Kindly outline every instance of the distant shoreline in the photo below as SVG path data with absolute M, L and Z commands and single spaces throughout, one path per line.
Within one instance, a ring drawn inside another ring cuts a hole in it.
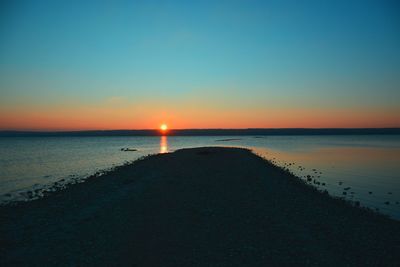
M 167 134 L 169 136 L 267 136 L 314 135 L 400 135 L 400 128 L 273 128 L 269 129 L 263 128 L 251 128 L 247 129 L 183 129 L 169 130 Z M 78 136 L 76 137 L 95 136 L 161 136 L 162 134 L 158 129 L 147 129 L 145 130 L 98 130 L 76 131 L 14 131 L 10 130 L 0 131 L 0 137 L 69 137 Z

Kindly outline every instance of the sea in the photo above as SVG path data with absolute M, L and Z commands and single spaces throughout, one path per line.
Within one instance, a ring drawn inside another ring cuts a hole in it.
M 94 174 L 99 175 L 115 167 L 132 162 L 147 155 L 172 152 L 178 149 L 207 146 L 247 147 L 255 153 L 279 166 L 287 169 L 301 179 L 322 191 L 327 191 L 331 196 L 347 199 L 355 204 L 373 209 L 400 221 L 400 135 L 301 135 L 299 136 L 184 136 L 80 137 L 0 137 L 0 205 L 10 205 L 19 201 L 32 201 L 41 197 L 47 192 L 64 189 L 71 184 L 84 182 L 86 178 Z

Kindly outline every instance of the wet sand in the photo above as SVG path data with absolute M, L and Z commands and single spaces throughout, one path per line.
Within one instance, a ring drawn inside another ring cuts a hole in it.
M 42 199 L 13 206 L 0 207 L 0 266 L 215 266 L 400 266 L 400 222 L 361 208 L 319 192 L 288 173 L 244 149 L 228 148 L 198 148 L 180 150 L 173 153 L 155 155 L 118 168 L 102 176 L 89 178 L 86 182 L 52 194 Z

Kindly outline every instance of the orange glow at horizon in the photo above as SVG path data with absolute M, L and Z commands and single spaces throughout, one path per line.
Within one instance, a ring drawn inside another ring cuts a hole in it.
M 7 106 L 0 107 L 0 130 L 103 130 L 126 129 L 154 129 L 154 125 L 158 125 L 157 129 L 162 134 L 168 134 L 171 125 L 167 125 L 165 121 L 173 122 L 173 129 L 216 128 L 349 128 L 400 127 L 400 109 L 388 107 L 384 108 L 326 108 L 270 107 L 243 109 L 205 107 L 199 108 L 195 107 L 179 106 L 164 110 L 152 107 L 152 105 L 119 107 L 85 106 L 70 107 L 61 105 L 56 107 L 52 106 L 35 107 Z

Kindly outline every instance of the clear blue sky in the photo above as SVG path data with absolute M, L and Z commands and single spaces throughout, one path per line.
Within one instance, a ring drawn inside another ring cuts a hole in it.
M 319 1 L 0 1 L 0 128 L 13 129 L 147 128 L 161 120 L 174 124 L 178 128 L 201 127 L 300 127 L 299 121 L 304 121 L 304 127 L 320 127 L 379 126 L 400 126 L 400 44 L 400 4 L 396 1 Z M 108 118 L 103 124 L 97 112 Z M 350 112 L 349 118 L 345 117 L 343 110 Z M 320 112 L 320 117 L 313 117 L 313 112 Z M 214 118 L 207 123 L 207 117 L 214 114 Z M 363 115 L 374 118 L 369 121 Z M 78 119 L 80 113 L 87 115 Z M 31 125 L 31 121 L 42 122 Z

